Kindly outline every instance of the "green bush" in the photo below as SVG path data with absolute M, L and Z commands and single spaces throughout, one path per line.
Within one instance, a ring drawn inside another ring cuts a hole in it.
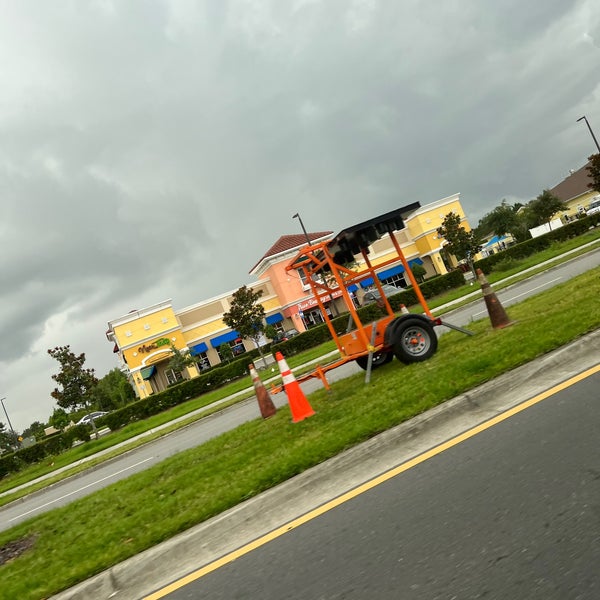
M 11 453 L 9 454 L 5 454 L 0 457 L 0 479 L 7 475 L 18 471 L 22 468 L 25 463 L 18 458 L 17 453 Z
M 515 245 L 508 248 L 501 253 L 497 253 L 475 262 L 475 268 L 481 269 L 485 274 L 489 274 L 492 270 L 499 270 L 496 265 L 500 262 L 507 259 L 521 260 L 546 249 L 556 242 L 561 242 L 578 236 L 584 233 L 593 227 L 600 225 L 600 212 L 596 214 L 573 221 L 566 225 L 540 236 Z
M 501 272 L 508 271 L 517 267 L 521 263 L 516 259 L 512 257 L 508 256 L 500 260 L 495 263 L 494 267 L 494 271 Z

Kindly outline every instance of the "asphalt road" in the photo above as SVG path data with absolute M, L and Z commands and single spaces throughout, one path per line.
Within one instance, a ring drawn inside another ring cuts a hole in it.
M 53 598 L 57 600 L 105 599 L 117 597 L 123 600 L 157 600 L 173 590 L 152 594 L 153 590 L 163 589 L 165 585 L 200 569 L 207 574 L 282 536 L 362 493 L 442 452 L 545 397 L 554 386 L 564 389 L 574 382 L 596 374 L 591 390 L 597 394 L 600 369 L 600 329 L 572 343 L 511 371 L 342 453 L 247 501 L 103 572 Z M 293 562 L 292 569 L 301 568 L 309 580 L 312 574 L 299 562 Z M 434 492 L 443 499 L 447 486 L 440 485 Z M 460 470 L 462 461 L 447 466 L 447 471 Z M 561 421 L 553 431 L 560 436 Z M 521 459 L 525 466 L 530 458 L 524 454 Z M 467 462 L 477 459 L 477 451 Z M 533 428 L 530 435 L 538 435 Z
M 424 599 L 526 598 L 530 600 L 596 599 L 600 597 L 600 452 L 597 435 L 600 430 L 600 372 L 447 449 L 251 551 L 164 596 L 168 600 L 206 598 L 227 600 L 242 598 L 267 600 L 298 599 Z
M 0 530 L 5 530 L 41 513 L 66 504 L 160 462 L 169 456 L 202 443 L 249 420 L 261 417 L 255 400 L 251 398 L 164 437 L 149 443 L 82 474 L 65 480 L 0 508 Z M 513 285 L 497 293 L 498 298 L 505 307 L 549 288 L 597 266 L 600 261 L 600 249 L 558 266 L 553 267 L 541 274 Z M 470 322 L 487 316 L 484 300 L 479 300 L 444 316 L 444 320 L 459 326 L 467 326 Z M 327 373 L 328 380 L 332 382 L 361 371 L 353 362 Z M 307 394 L 321 387 L 321 383 L 314 379 L 301 384 Z M 285 394 L 277 394 L 273 399 L 278 406 L 286 402 Z

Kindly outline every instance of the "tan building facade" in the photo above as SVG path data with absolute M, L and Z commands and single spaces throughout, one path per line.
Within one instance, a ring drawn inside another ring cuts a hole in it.
M 165 389 L 183 378 L 193 378 L 205 370 L 221 362 L 222 344 L 230 346 L 235 356 L 254 348 L 253 342 L 242 338 L 224 324 L 222 317 L 231 308 L 233 290 L 179 310 L 174 309 L 170 300 L 139 310 L 133 311 L 108 323 L 107 339 L 114 344 L 114 352 L 118 355 L 120 368 L 127 374 L 138 395 L 142 398 Z M 303 272 L 286 272 L 285 268 L 300 248 L 306 244 L 306 236 L 295 234 L 280 237 L 254 266 L 249 273 L 258 279 L 247 287 L 261 292 L 261 303 L 265 310 L 266 322 L 281 332 L 293 328 L 301 332 L 324 321 Z M 460 202 L 459 193 L 422 207 L 420 206 L 405 218 L 405 227 L 394 234 L 409 264 L 420 264 L 425 270 L 427 278 L 446 273 L 447 269 L 441 255 L 444 240 L 437 235 L 437 230 L 448 213 L 452 212 L 459 215 L 466 230 L 470 228 Z M 388 236 L 371 244 L 368 261 L 375 267 L 380 282 L 402 288 L 410 284 L 401 263 L 386 265 L 377 272 L 377 265 L 398 254 Z M 174 348 L 181 352 L 190 352 L 196 359 L 196 365 L 186 369 L 184 373 L 175 373 L 169 366 Z M 332 297 L 325 309 L 334 316 L 347 310 L 340 292 Z M 333 238 L 333 231 L 308 233 L 312 244 Z M 358 304 L 361 289 L 351 289 Z M 363 289 L 373 285 L 373 280 L 361 281 Z M 365 259 L 357 255 L 355 264 L 360 268 Z
M 591 201 L 600 194 L 600 190 L 595 190 L 589 187 L 592 182 L 592 180 L 587 169 L 588 163 L 579 169 L 571 172 L 566 178 L 550 190 L 550 193 L 562 200 L 566 204 L 567 209 L 556 216 L 556 218 L 561 217 L 567 221 L 585 213 L 589 206 Z

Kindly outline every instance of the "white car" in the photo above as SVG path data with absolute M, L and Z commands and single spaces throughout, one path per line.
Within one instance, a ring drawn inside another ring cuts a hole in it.
M 101 411 L 97 411 L 88 414 L 81 418 L 75 425 L 90 424 L 93 419 L 94 421 L 107 414 L 109 413 Z
M 587 210 L 586 211 L 586 215 L 591 215 L 600 212 L 600 196 L 595 196 L 592 200 Z

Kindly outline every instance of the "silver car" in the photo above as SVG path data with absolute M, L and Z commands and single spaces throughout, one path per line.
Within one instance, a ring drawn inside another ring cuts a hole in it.
M 362 303 L 365 305 L 381 301 L 381 297 L 378 289 L 376 287 L 365 292 Z M 386 297 L 390 298 L 388 297 L 398 294 L 403 290 L 387 284 L 382 286 L 383 291 Z

